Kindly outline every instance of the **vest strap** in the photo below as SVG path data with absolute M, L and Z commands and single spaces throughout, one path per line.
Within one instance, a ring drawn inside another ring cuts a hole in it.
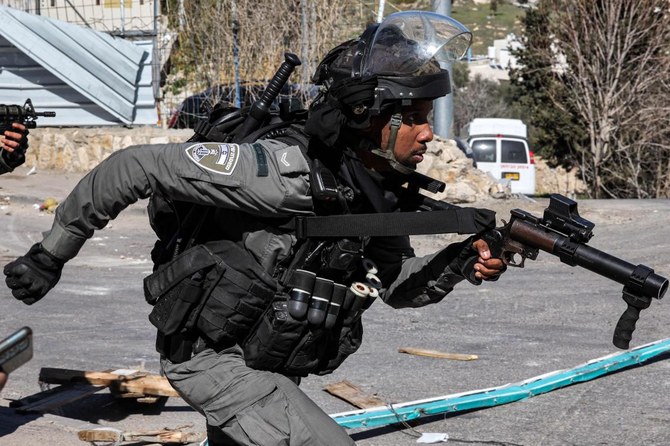
M 456 208 L 444 210 L 436 210 L 429 212 L 405 212 L 319 216 L 297 217 L 294 220 L 296 235 L 299 239 L 312 238 L 343 237 L 386 236 L 420 235 L 449 233 L 468 234 L 475 234 L 495 228 L 495 212 L 487 209 L 467 208 Z

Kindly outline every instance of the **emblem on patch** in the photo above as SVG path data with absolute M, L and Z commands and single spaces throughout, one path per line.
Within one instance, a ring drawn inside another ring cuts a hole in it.
M 218 174 L 227 175 L 231 175 L 235 168 L 239 159 L 239 145 L 235 144 L 205 143 L 199 143 L 188 147 L 185 150 L 188 157 L 197 165 L 207 170 Z

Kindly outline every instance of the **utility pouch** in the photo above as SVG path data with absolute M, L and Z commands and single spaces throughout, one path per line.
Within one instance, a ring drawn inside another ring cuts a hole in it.
M 325 375 L 331 373 L 344 362 L 346 358 L 358 350 L 362 342 L 363 329 L 359 319 L 349 327 L 339 324 L 331 330 L 319 329 L 306 332 L 289 357 L 284 367 L 286 373 L 298 376 L 305 376 L 309 373 L 320 375 Z
M 203 245 L 197 245 L 183 253 L 168 263 L 161 266 L 159 270 L 144 279 L 145 299 L 154 307 L 149 316 L 150 322 L 164 335 L 168 336 L 187 331 L 192 328 L 198 316 L 208 290 L 216 283 L 225 270 L 219 258 Z
M 327 352 L 327 356 L 321 361 L 318 368 L 313 373 L 320 375 L 325 375 L 331 373 L 342 364 L 347 357 L 356 352 L 361 345 L 362 341 L 363 329 L 360 318 L 355 323 L 350 326 L 343 326 L 338 333 L 338 337 L 337 344 L 332 346 Z
M 231 241 L 219 240 L 205 244 L 221 262 L 226 267 L 218 274 L 208 273 L 208 281 L 211 277 L 212 286 L 207 287 L 206 295 L 201 304 L 201 308 L 193 322 L 199 333 L 212 345 L 229 345 L 237 343 L 241 344 L 273 301 L 278 286 L 275 280 L 265 272 L 255 258 L 242 247 Z
M 307 322 L 293 319 L 288 313 L 286 296 L 278 292 L 277 299 L 266 310 L 258 324 L 243 345 L 245 361 L 248 366 L 260 370 L 267 370 L 277 372 L 282 372 L 286 358 L 290 356 L 295 347 L 299 342 L 304 332 L 307 328 Z
M 283 293 L 278 293 L 273 304 L 268 307 L 259 323 L 252 332 L 243 345 L 245 361 L 248 366 L 260 370 L 267 370 L 293 376 L 306 376 L 311 373 L 323 375 L 330 373 L 338 367 L 346 358 L 360 347 L 362 339 L 362 326 L 359 319 L 350 327 L 339 324 L 329 330 L 322 327 L 312 327 L 306 320 L 300 321 L 294 319 L 289 315 L 287 307 L 287 296 Z

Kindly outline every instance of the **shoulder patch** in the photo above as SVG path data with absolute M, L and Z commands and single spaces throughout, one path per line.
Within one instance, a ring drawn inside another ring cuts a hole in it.
M 240 149 L 239 144 L 205 143 L 197 143 L 186 148 L 185 151 L 190 160 L 202 168 L 215 173 L 225 175 L 231 175 L 234 171 L 239 159 Z

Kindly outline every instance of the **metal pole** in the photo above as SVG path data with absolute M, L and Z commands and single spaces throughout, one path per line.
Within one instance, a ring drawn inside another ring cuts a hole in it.
M 122 37 L 125 33 L 125 1 L 121 0 L 120 4 L 121 24 L 121 31 Z
M 397 423 L 399 419 L 408 421 L 448 413 L 453 414 L 526 400 L 529 398 L 569 386 L 593 380 L 626 368 L 650 363 L 653 358 L 659 359 L 670 351 L 670 339 L 663 339 L 628 351 L 600 357 L 567 370 L 558 370 L 542 375 L 533 377 L 513 384 L 420 400 L 345 412 L 330 415 L 337 424 L 348 429 L 361 428 L 371 429 Z
M 453 92 L 444 97 L 434 100 L 433 130 L 436 135 L 445 138 L 453 138 Z M 450 17 L 452 4 L 451 0 L 432 0 L 434 12 Z M 450 83 L 453 79 L 453 64 L 449 63 L 445 68 L 449 71 Z M 450 88 L 454 89 L 453 81 Z
M 153 9 L 153 23 L 154 41 L 154 45 L 157 46 L 157 38 L 159 29 L 158 28 L 158 20 L 160 13 L 160 0 L 154 0 Z
M 240 108 L 242 107 L 242 99 L 240 75 L 239 64 L 239 44 L 238 39 L 239 25 L 237 13 L 236 3 L 234 0 L 231 4 L 232 8 L 232 32 L 233 42 L 232 40 L 233 48 L 234 77 L 235 85 L 235 98 L 234 103 L 235 107 Z
M 161 50 L 159 47 L 159 40 L 158 36 L 159 30 L 158 23 L 158 19 L 160 12 L 160 0 L 154 0 L 153 15 L 153 33 L 152 40 L 153 44 L 152 59 L 152 80 L 154 97 L 158 104 L 160 104 L 162 98 L 162 92 L 160 86 L 160 73 L 162 65 L 162 57 Z M 160 122 L 164 125 L 167 123 L 159 116 Z
M 309 40 L 309 30 L 308 9 L 307 0 L 300 1 L 301 11 L 301 46 L 300 59 L 308 63 L 303 64 L 301 72 L 301 88 L 303 88 L 303 93 L 306 93 L 306 84 L 309 83 L 310 73 L 310 65 L 311 58 Z
M 377 17 L 377 23 L 381 23 L 383 20 L 385 4 L 385 0 L 380 0 Z

